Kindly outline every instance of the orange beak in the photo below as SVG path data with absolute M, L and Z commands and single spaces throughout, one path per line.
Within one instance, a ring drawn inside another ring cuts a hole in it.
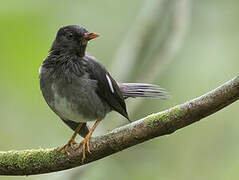
M 88 32 L 86 33 L 85 33 L 83 37 L 88 41 L 93 39 L 99 37 L 99 34 L 95 33 L 92 33 Z

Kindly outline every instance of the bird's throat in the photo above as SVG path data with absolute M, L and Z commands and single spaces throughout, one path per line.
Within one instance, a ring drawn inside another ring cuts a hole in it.
M 87 44 L 83 45 L 81 45 L 81 46 L 77 48 L 75 52 L 77 56 L 82 57 L 86 56 L 85 55 Z M 73 51 L 73 53 L 74 53 L 74 52 Z
M 63 55 L 74 56 L 83 57 L 85 56 L 87 44 L 82 44 L 77 46 L 71 45 L 73 46 L 65 45 L 58 45 L 54 43 L 53 44 L 53 45 L 50 51 L 50 54 L 53 55 L 61 55 L 65 54 Z

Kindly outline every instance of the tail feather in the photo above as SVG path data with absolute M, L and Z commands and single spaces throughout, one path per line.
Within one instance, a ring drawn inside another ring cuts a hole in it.
M 151 84 L 137 83 L 122 83 L 118 84 L 123 95 L 125 99 L 129 97 L 135 98 L 138 97 L 145 97 L 154 98 L 167 99 L 168 97 L 168 96 L 165 90 L 156 85 Z

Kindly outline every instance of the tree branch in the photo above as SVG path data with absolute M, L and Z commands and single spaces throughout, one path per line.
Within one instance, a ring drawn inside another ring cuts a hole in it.
M 167 110 L 151 115 L 127 125 L 116 129 L 105 135 L 97 137 L 91 139 L 91 154 L 87 154 L 86 163 L 92 162 L 105 157 L 122 150 L 156 137 L 170 134 L 179 129 L 198 121 L 203 118 L 210 115 L 232 103 L 239 99 L 239 75 L 214 90 L 202 96 Z M 82 150 L 74 152 L 70 149 L 73 155 L 69 156 L 62 152 L 56 152 L 56 149 L 40 149 L 36 150 L 12 151 L 4 152 L 0 152 L 0 175 L 25 175 L 40 174 L 58 171 L 68 169 L 82 165 L 81 161 L 82 155 Z

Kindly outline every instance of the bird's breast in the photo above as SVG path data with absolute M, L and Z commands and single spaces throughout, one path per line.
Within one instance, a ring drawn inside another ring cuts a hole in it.
M 100 98 L 96 92 L 97 84 L 96 80 L 89 79 L 88 73 L 81 77 L 72 77 L 70 82 L 66 80 L 67 78 L 62 77 L 58 79 L 46 78 L 40 83 L 43 84 L 41 89 L 44 97 L 48 104 L 55 113 L 62 118 L 76 122 L 81 122 L 94 121 L 99 119 L 103 119 L 107 113 L 111 110 L 107 103 L 106 103 Z
M 53 106 L 59 116 L 64 119 L 70 120 L 76 122 L 86 122 L 94 119 L 89 118 L 84 116 L 84 115 L 80 110 L 79 104 L 77 104 L 73 101 L 72 101 L 66 97 L 60 96 L 56 91 L 54 94 L 54 98 L 52 106 Z

